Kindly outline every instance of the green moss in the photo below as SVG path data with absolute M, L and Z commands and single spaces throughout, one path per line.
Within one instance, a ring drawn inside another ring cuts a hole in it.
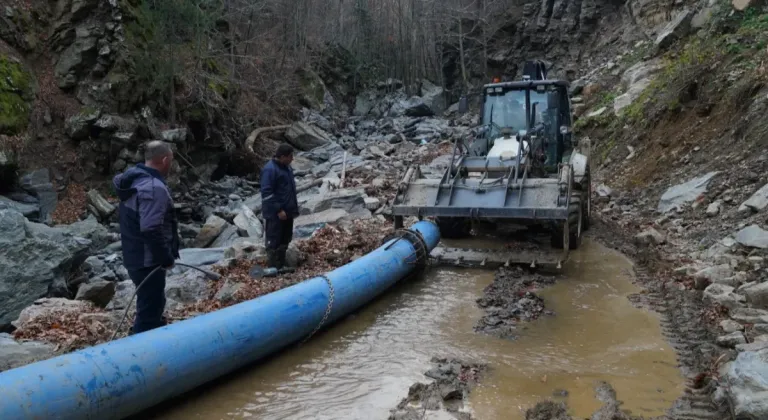
M 14 61 L 4 54 L 0 54 L 0 134 L 14 135 L 26 129 L 29 120 L 29 116 L 31 109 L 31 102 L 33 98 L 33 82 L 31 74 L 25 70 L 21 64 Z

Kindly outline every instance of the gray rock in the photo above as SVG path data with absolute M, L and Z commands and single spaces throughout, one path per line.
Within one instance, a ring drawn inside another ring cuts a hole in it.
M 226 248 L 188 248 L 180 250 L 180 257 L 179 261 L 189 265 L 200 266 L 215 264 L 223 260 L 224 260 Z
M 364 116 L 368 114 L 372 109 L 376 100 L 376 96 L 375 92 L 371 91 L 365 91 L 357 96 L 355 99 L 355 105 L 353 113 L 357 116 Z
M 435 85 L 427 80 L 422 80 L 421 87 L 421 97 L 425 105 L 430 108 L 433 114 L 438 115 L 442 113 L 446 108 L 447 102 L 443 88 Z
M 191 139 L 191 135 L 186 128 L 180 128 L 176 129 L 166 130 L 161 132 L 161 136 L 164 141 L 177 144 L 184 143 Z
M 730 286 L 722 284 L 712 283 L 704 291 L 704 300 L 713 303 L 717 303 L 722 305 L 729 309 L 733 309 L 744 306 L 745 300 L 744 296 L 733 293 L 734 288 Z
M 763 283 L 755 284 L 748 287 L 743 288 L 739 291 L 745 296 L 747 302 L 751 304 L 751 306 L 762 309 L 768 309 L 768 281 Z
M 0 372 L 49 358 L 54 355 L 55 346 L 46 343 L 34 341 L 18 342 L 12 338 L 9 334 L 4 333 L 0 333 Z
M 99 192 L 92 188 L 87 194 L 87 202 L 96 212 L 95 216 L 99 217 L 101 220 L 105 220 L 109 218 L 115 211 L 116 207 L 107 201 Z
M 622 110 L 633 103 L 651 83 L 656 74 L 664 68 L 663 62 L 658 59 L 637 63 L 625 71 L 621 80 L 623 85 L 627 88 L 626 92 L 614 99 L 613 107 L 615 115 L 620 115 Z
M 112 299 L 106 307 L 107 310 L 124 310 L 127 306 L 131 304 L 131 298 L 136 290 L 134 283 L 130 280 L 124 280 L 116 284 L 115 293 Z
M 696 279 L 702 279 L 706 280 L 710 283 L 719 283 L 723 284 L 726 279 L 732 277 L 734 274 L 733 269 L 727 264 L 717 265 L 719 266 L 708 267 L 703 269 L 695 273 L 693 276 Z
M 658 245 L 665 244 L 666 240 L 665 236 L 653 228 L 649 228 L 635 236 L 635 243 L 642 245 Z
M 247 232 L 248 237 L 257 238 L 263 238 L 264 229 L 261 222 L 251 210 L 246 206 L 242 206 L 240 211 L 234 219 L 233 222 L 236 227 L 246 232 Z
M 229 279 L 226 279 L 224 284 L 219 290 L 216 294 L 214 298 L 220 301 L 225 304 L 231 302 L 234 298 L 235 294 L 244 286 L 241 283 L 235 282 Z
M 758 212 L 768 207 L 768 183 L 754 193 L 751 197 L 741 204 L 738 210 L 740 212 Z
M 209 282 L 204 275 L 196 270 L 188 270 L 181 274 L 167 276 L 165 290 L 167 302 L 166 310 L 176 310 L 188 305 L 204 299 L 208 297 Z M 210 267 L 204 267 L 203 268 L 210 269 Z
M 95 256 L 90 256 L 83 262 L 82 267 L 83 270 L 92 277 L 96 277 L 102 273 L 107 269 L 105 262 L 101 259 Z
M 737 331 L 724 336 L 721 336 L 716 339 L 717 344 L 724 347 L 733 348 L 737 345 L 746 343 L 746 339 L 742 332 Z
M 723 389 L 730 402 L 736 418 L 744 418 L 763 419 L 768 418 L 768 347 L 757 351 L 746 351 L 739 353 L 735 360 L 724 365 L 720 373 L 724 385 Z
M 309 237 L 317 230 L 329 223 L 336 223 L 350 215 L 345 209 L 332 208 L 316 213 L 300 216 L 294 220 L 294 236 L 297 238 L 304 238 Z
M 210 246 L 210 247 L 215 248 L 227 248 L 233 245 L 239 237 L 238 228 L 232 225 L 227 224 L 226 228 L 222 232 Z
M 768 231 L 765 230 L 754 224 L 741 229 L 737 234 L 735 238 L 738 243 L 744 246 L 748 247 L 764 249 L 768 248 Z
M 712 217 L 716 216 L 720 213 L 722 204 L 719 200 L 709 204 L 706 210 L 706 214 L 708 217 Z
M 105 308 L 115 295 L 116 285 L 113 281 L 97 281 L 95 282 L 91 282 L 81 285 L 78 291 L 75 300 L 84 300 L 92 302 L 98 306 Z
M 110 133 L 121 132 L 135 132 L 137 124 L 135 120 L 114 115 L 102 114 L 93 124 L 93 126 L 99 129 Z M 126 158 L 126 155 L 121 157 Z
M 0 296 L 0 326 L 12 321 L 22 309 L 39 298 L 51 293 L 55 295 L 67 291 L 66 281 L 70 272 L 85 260 L 87 251 L 90 244 L 88 240 L 67 235 L 57 232 L 56 238 L 50 238 L 37 232 L 54 229 L 46 226 L 28 222 L 21 214 L 11 210 L 0 210 L 0 285 L 0 290 L 6 290 Z
M 263 243 L 256 243 L 249 241 L 249 238 L 238 238 L 233 245 L 226 249 L 223 256 L 228 259 L 243 259 L 256 262 L 262 262 L 266 263 L 266 249 Z
M 745 330 L 744 329 L 743 325 L 735 321 L 727 319 L 720 322 L 720 326 L 722 330 L 726 333 L 731 333 L 741 331 Z
M 213 243 L 225 229 L 229 224 L 223 219 L 215 215 L 212 215 L 207 218 L 206 222 L 200 232 L 195 239 L 193 243 L 193 247 L 198 248 L 203 248 L 207 247 Z
M 768 334 L 768 324 L 754 324 L 752 327 L 752 331 L 756 334 Z
M 20 213 L 25 217 L 31 220 L 36 221 L 40 221 L 41 210 L 39 205 L 35 204 L 31 204 L 18 202 L 4 196 L 0 196 L 0 210 L 5 209 L 10 209 L 16 212 Z
M 596 192 L 599 197 L 608 198 L 610 198 L 613 194 L 613 190 L 608 186 L 604 184 L 600 184 L 596 189 Z
M 715 258 L 726 254 L 733 249 L 736 244 L 736 240 L 731 237 L 726 237 L 718 241 L 705 251 L 702 254 L 701 258 L 705 260 L 711 260 Z
M 304 151 L 310 150 L 317 147 L 325 145 L 331 142 L 331 136 L 323 130 L 315 126 L 302 122 L 297 122 L 293 124 L 286 130 L 285 135 L 289 143 L 298 149 Z
M 50 175 L 48 169 L 43 168 L 32 172 L 22 177 L 20 181 L 21 188 L 33 195 L 38 200 L 40 212 L 39 221 L 45 223 L 51 222 L 51 216 L 57 205 L 58 195 L 53 185 L 50 180 Z
M 667 48 L 676 41 L 683 38 L 689 33 L 691 26 L 691 21 L 694 15 L 691 10 L 685 9 L 679 13 L 661 30 L 654 43 L 658 51 L 659 50 L 663 50 Z
M 201 228 L 190 224 L 186 224 L 180 223 L 179 226 L 179 233 L 181 237 L 186 238 L 195 238 L 201 232 Z
M 669 211 L 681 208 L 686 204 L 693 201 L 706 192 L 709 182 L 718 172 L 714 171 L 702 176 L 688 181 L 684 183 L 669 188 L 661 197 L 657 209 L 658 213 L 666 213 Z
M 332 191 L 325 194 L 312 197 L 304 203 L 300 205 L 300 212 L 302 215 L 307 214 L 316 213 L 330 209 L 342 209 L 350 213 L 359 212 L 366 209 L 364 197 L 364 193 L 356 190 L 345 189 Z
M 751 324 L 768 323 L 768 311 L 760 309 L 752 308 L 737 308 L 730 312 L 729 316 L 734 320 L 739 322 L 743 324 Z
M 78 75 L 83 74 L 83 70 L 91 68 L 95 63 L 97 56 L 97 44 L 98 38 L 84 27 L 76 27 L 76 40 L 61 53 L 55 67 L 54 72 L 58 85 L 62 89 L 68 89 L 74 87 L 79 79 Z
M 91 133 L 90 131 L 91 125 L 97 121 L 101 114 L 101 110 L 85 107 L 77 114 L 68 118 L 65 125 L 65 131 L 70 138 L 74 140 L 83 140 L 88 138 Z

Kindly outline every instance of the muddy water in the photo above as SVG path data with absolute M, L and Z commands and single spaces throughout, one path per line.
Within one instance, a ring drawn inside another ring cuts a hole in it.
M 429 369 L 431 356 L 452 357 L 487 362 L 492 370 L 471 395 L 469 404 L 478 419 L 523 419 L 522 409 L 563 390 L 573 415 L 586 417 L 601 405 L 593 396 L 595 380 L 606 380 L 614 386 L 625 408 L 642 415 L 661 415 L 682 392 L 682 382 L 672 349 L 663 341 L 656 315 L 634 308 L 625 297 L 638 290 L 629 282 L 631 265 L 626 258 L 595 243 L 586 241 L 581 250 L 573 254 L 566 270 L 567 278 L 541 293 L 548 308 L 557 312 L 555 317 L 545 317 L 528 324 L 515 342 L 473 333 L 473 325 L 483 314 L 474 302 L 493 279 L 493 272 L 474 270 L 434 269 L 423 279 L 396 287 L 361 311 L 297 348 L 292 348 L 227 381 L 205 389 L 168 408 L 149 413 L 155 419 L 220 419 L 243 418 L 276 419 L 385 419 L 415 381 L 429 381 L 421 373 Z

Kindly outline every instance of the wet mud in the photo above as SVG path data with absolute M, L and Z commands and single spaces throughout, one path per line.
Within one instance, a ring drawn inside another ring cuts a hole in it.
M 621 407 L 622 402 L 617 399 L 615 390 L 606 382 L 601 382 L 596 386 L 595 393 L 595 397 L 603 403 L 602 407 L 590 416 L 590 420 L 642 420 L 642 417 L 636 417 L 622 411 Z M 568 407 L 566 403 L 557 401 L 551 401 L 542 401 L 532 408 L 527 410 L 525 416 L 525 420 L 577 420 L 568 414 Z
M 424 419 L 427 412 L 440 412 L 449 416 L 445 418 L 453 418 L 463 420 L 474 419 L 469 412 L 464 411 L 466 399 L 471 390 L 478 382 L 487 368 L 485 364 L 470 363 L 456 359 L 443 359 L 433 358 L 431 362 L 433 367 L 423 374 L 434 381 L 427 383 L 417 382 L 410 386 L 407 397 L 402 400 L 389 416 L 388 420 L 411 420 Z
M 537 295 L 535 291 L 555 283 L 555 277 L 529 273 L 521 267 L 513 267 L 509 268 L 501 268 L 496 272 L 494 281 L 486 287 L 482 297 L 477 300 L 477 304 L 484 309 L 485 314 L 477 323 L 474 328 L 475 331 L 507 339 L 515 339 L 517 330 L 517 325 L 521 322 L 534 320 L 543 315 L 555 315 L 552 311 L 547 310 L 543 299 Z
M 642 293 L 629 296 L 629 300 L 637 306 L 653 310 L 661 315 L 661 324 L 664 336 L 677 353 L 678 365 L 687 381 L 683 396 L 677 399 L 664 418 L 677 420 L 712 419 L 725 419 L 730 417 L 726 407 L 716 407 L 712 402 L 710 396 L 716 385 L 716 365 L 720 352 L 715 344 L 717 333 L 715 324 L 709 321 L 708 310 L 702 302 L 702 291 L 687 290 L 672 273 L 673 267 L 653 248 L 637 247 L 627 231 L 609 221 L 597 219 L 589 235 L 606 246 L 619 251 L 634 261 L 635 283 L 644 289 Z

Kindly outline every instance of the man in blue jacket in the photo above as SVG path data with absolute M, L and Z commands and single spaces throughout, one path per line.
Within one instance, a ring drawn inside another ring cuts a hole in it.
M 293 228 L 293 219 L 299 216 L 299 210 L 294 175 L 290 164 L 293 160 L 293 148 L 287 144 L 280 144 L 273 158 L 262 169 L 260 182 L 261 186 L 262 206 L 262 215 L 265 221 L 265 239 L 269 266 L 281 270 L 285 269 L 287 249 L 292 238 Z
M 165 181 L 169 173 L 173 159 L 173 153 L 169 144 L 159 141 L 152 141 L 145 146 L 145 163 L 139 164 L 123 173 L 114 177 L 113 184 L 119 198 L 119 220 L 124 264 L 133 283 L 138 287 L 144 280 L 145 284 L 137 291 L 136 316 L 132 332 L 134 334 L 153 329 L 165 325 L 166 321 L 163 315 L 166 303 L 165 292 L 166 271 L 174 266 L 174 260 L 179 257 L 178 225 L 176 220 L 172 198 Z M 161 267 L 150 277 L 146 278 L 157 267 Z

